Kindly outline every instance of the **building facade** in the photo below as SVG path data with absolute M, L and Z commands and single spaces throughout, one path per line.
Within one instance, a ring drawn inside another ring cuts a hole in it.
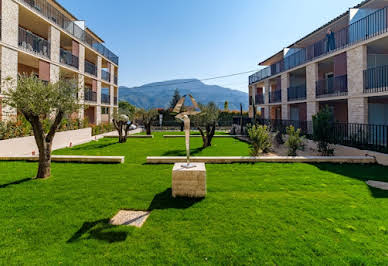
M 73 78 L 79 81 L 80 92 L 78 96 L 84 107 L 79 111 L 78 118 L 86 119 L 93 124 L 108 123 L 118 105 L 118 57 L 103 45 L 103 40 L 85 26 L 85 21 L 80 21 L 54 0 L 0 0 L 1 24 L 0 54 L 1 80 L 8 78 L 16 79 L 19 73 L 34 74 L 42 80 L 50 82 L 58 81 L 60 72 L 68 78 Z M 1 104 L 1 100 L 6 89 L 3 85 L 0 91 L 0 120 L 7 120 L 16 116 L 18 111 Z
M 312 121 L 312 117 L 324 106 L 328 106 L 334 114 L 336 122 L 365 124 L 388 125 L 388 2 L 384 0 L 367 0 L 354 7 L 325 25 L 269 58 L 258 64 L 266 67 L 249 77 L 249 99 L 250 107 L 249 111 L 251 118 L 256 110 L 257 114 L 265 119 L 303 121 Z

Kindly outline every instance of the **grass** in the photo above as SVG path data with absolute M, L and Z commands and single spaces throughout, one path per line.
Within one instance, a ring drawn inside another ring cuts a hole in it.
M 145 158 L 149 155 L 184 155 L 184 139 L 162 139 L 162 133 L 156 133 L 155 139 L 129 139 L 126 144 L 118 144 L 116 139 L 108 139 L 54 152 L 58 154 L 107 155 L 126 155 L 126 162 L 122 165 L 102 165 L 53 163 L 51 179 L 44 180 L 34 180 L 37 164 L 21 162 L 0 162 L 0 264 L 63 264 L 68 265 L 139 264 L 254 264 L 287 265 L 291 264 L 374 265 L 388 263 L 388 192 L 368 188 L 364 181 L 369 179 L 387 181 L 387 168 L 375 165 L 287 164 L 253 164 L 207 165 L 208 185 L 208 196 L 200 201 L 171 198 L 171 165 L 146 165 Z M 249 155 L 247 144 L 231 139 L 214 139 L 214 146 L 205 150 L 201 149 L 201 139 L 192 139 L 192 152 L 199 156 L 225 155 L 230 156 Z M 143 228 L 109 226 L 108 220 L 121 209 L 153 210 Z

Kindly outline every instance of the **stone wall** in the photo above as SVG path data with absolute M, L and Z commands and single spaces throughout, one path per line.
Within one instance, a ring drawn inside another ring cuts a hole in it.
M 32 136 L 28 137 L 24 137 L 5 140 L 0 140 L 0 156 L 11 156 L 32 155 L 32 151 L 38 154 L 38 149 L 36 145 L 35 138 Z M 53 150 L 59 149 L 67 147 L 72 143 L 72 145 L 76 145 L 82 143 L 92 140 L 92 132 L 91 128 L 86 128 L 84 129 L 76 130 L 60 132 L 56 133 L 53 142 Z

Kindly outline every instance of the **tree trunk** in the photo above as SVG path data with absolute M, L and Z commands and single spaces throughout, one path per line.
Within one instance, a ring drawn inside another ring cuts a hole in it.
M 147 135 L 151 135 L 151 123 L 145 123 L 146 133 Z
M 43 145 L 43 149 L 39 149 L 39 163 L 38 172 L 36 178 L 46 178 L 50 177 L 51 173 L 51 153 L 52 143 L 48 143 L 44 141 Z
M 203 131 L 201 127 L 198 127 L 198 129 L 201 135 L 203 141 L 203 145 L 202 148 L 206 148 L 207 146 L 206 147 L 207 143 L 207 138 Z
M 55 134 L 55 133 L 59 126 L 63 118 L 64 113 L 62 111 L 58 111 L 53 123 L 50 128 L 49 133 L 45 136 L 44 130 L 41 122 L 39 116 L 28 113 L 22 113 L 25 117 L 31 124 L 34 133 L 34 137 L 39 150 L 39 163 L 38 172 L 36 178 L 46 178 L 50 177 L 51 173 L 51 158 L 52 144 Z

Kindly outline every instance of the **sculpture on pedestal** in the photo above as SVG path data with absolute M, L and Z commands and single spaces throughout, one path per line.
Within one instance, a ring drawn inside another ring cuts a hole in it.
M 173 113 L 178 113 L 175 117 L 180 120 L 184 122 L 185 139 L 186 145 L 187 160 L 187 164 L 182 166 L 182 167 L 187 168 L 193 168 L 197 166 L 190 164 L 190 120 L 189 116 L 191 115 L 195 115 L 200 113 L 200 110 L 198 105 L 194 98 L 193 99 L 192 95 L 188 95 L 189 96 L 192 103 L 192 106 L 185 107 L 183 110 L 183 106 L 187 95 L 185 95 L 178 102 L 173 110 Z

